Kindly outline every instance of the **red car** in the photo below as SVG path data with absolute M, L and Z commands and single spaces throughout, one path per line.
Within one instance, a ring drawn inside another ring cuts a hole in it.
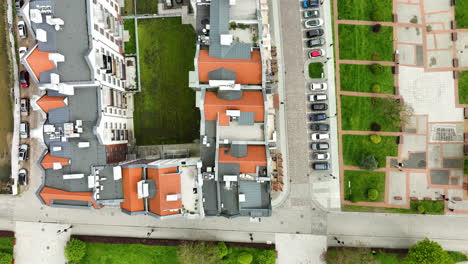
M 19 79 L 21 87 L 25 87 L 25 88 L 29 87 L 30 82 L 29 81 L 29 73 L 26 71 L 21 71 L 20 73 L 20 77 Z
M 318 49 L 314 50 L 311 50 L 309 53 L 309 58 L 314 58 L 323 56 L 325 53 L 323 49 Z

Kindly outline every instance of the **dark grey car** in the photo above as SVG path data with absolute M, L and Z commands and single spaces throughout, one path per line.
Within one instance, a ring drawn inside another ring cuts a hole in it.
M 312 168 L 315 170 L 328 170 L 330 168 L 329 163 L 325 162 L 317 162 L 312 164 Z
M 328 150 L 329 148 L 329 144 L 325 142 L 321 142 L 319 143 L 312 143 L 311 145 L 311 149 L 314 150 Z
M 323 46 L 325 43 L 325 39 L 323 38 L 314 38 L 316 39 L 311 39 L 307 41 L 307 45 L 309 48 Z

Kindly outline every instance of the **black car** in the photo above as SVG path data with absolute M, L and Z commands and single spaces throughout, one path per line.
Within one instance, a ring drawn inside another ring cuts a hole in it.
M 322 121 L 327 119 L 327 115 L 324 113 L 320 113 L 316 114 L 311 114 L 310 117 L 310 121 Z
M 325 162 L 317 162 L 312 164 L 312 168 L 315 170 L 328 170 L 330 167 L 329 163 Z
M 328 109 L 328 105 L 324 103 L 316 103 L 311 105 L 311 110 L 314 111 L 324 111 Z
M 18 179 L 18 183 L 22 186 L 26 185 L 27 183 L 27 170 L 25 169 L 21 169 L 19 170 Z
M 22 8 L 24 4 L 24 0 L 18 0 L 20 1 L 16 1 L 15 4 L 16 9 L 18 9 Z
M 307 45 L 309 48 L 323 46 L 325 43 L 325 39 L 323 38 L 314 38 L 316 39 L 311 39 L 307 41 Z
M 316 29 L 308 30 L 306 33 L 306 37 L 309 38 L 313 38 L 322 36 L 324 34 L 324 30 L 320 28 L 321 29 Z
M 315 123 L 310 125 L 310 129 L 316 131 L 329 131 L 330 126 L 328 124 L 322 123 Z
M 329 148 L 329 144 L 325 142 L 320 142 L 318 143 L 312 143 L 311 145 L 311 149 L 314 150 L 328 150 Z

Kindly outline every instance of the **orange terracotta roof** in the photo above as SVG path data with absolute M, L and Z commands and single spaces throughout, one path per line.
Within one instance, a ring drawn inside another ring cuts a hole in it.
M 267 166 L 266 155 L 266 151 L 265 146 L 260 146 L 248 145 L 247 148 L 247 156 L 240 158 L 232 157 L 229 150 L 228 154 L 224 154 L 224 148 L 222 146 L 219 150 L 219 163 L 240 163 L 240 173 L 256 173 L 256 166 Z
M 51 200 L 64 200 L 85 201 L 90 202 L 92 203 L 94 208 L 98 208 L 98 207 L 92 196 L 92 192 L 70 192 L 48 187 L 45 187 L 41 190 L 40 195 L 46 204 L 50 206 L 51 202 Z
M 49 57 L 50 52 L 45 52 L 39 51 L 38 46 L 36 46 L 36 47 L 32 53 L 26 58 L 26 61 L 32 70 L 37 79 L 40 80 L 40 73 L 43 72 L 56 68 L 54 64 L 51 60 L 50 61 L 48 55 Z
M 156 187 L 156 194 L 154 198 L 149 199 L 149 211 L 161 216 L 165 216 L 169 215 L 180 214 L 179 210 L 175 211 L 168 211 L 174 209 L 179 209 L 182 207 L 182 203 L 181 199 L 174 201 L 167 201 L 165 196 L 172 194 L 181 194 L 181 187 L 180 174 L 176 173 L 178 168 L 174 167 L 171 167 L 169 168 L 148 168 L 147 173 L 147 178 L 155 181 Z
M 236 72 L 236 83 L 241 84 L 262 84 L 262 64 L 261 60 L 260 51 L 251 51 L 251 58 L 247 60 L 239 59 L 221 59 L 209 56 L 209 50 L 200 50 L 198 59 L 198 63 L 199 81 L 205 83 L 209 82 L 209 72 L 220 68 L 224 68 Z
M 257 122 L 264 122 L 264 104 L 263 95 L 261 91 L 243 91 L 243 95 L 241 99 L 235 100 L 226 100 L 218 98 L 216 92 L 206 92 L 205 96 L 204 105 L 205 120 L 217 120 L 217 113 L 220 113 L 220 118 L 225 114 L 226 110 L 239 110 L 242 112 L 254 112 L 254 120 Z
M 121 203 L 121 208 L 129 212 L 133 212 L 144 211 L 144 200 L 138 198 L 137 182 L 142 181 L 142 176 L 143 168 L 122 168 L 122 178 L 123 186 L 124 202 Z
M 52 156 L 50 153 L 47 153 L 44 157 L 41 162 L 42 167 L 45 169 L 52 169 L 54 163 L 59 163 L 63 166 L 64 166 L 70 165 L 70 159 L 67 158 L 57 157 Z
M 64 101 L 65 97 L 61 97 L 49 96 L 46 94 L 36 101 L 36 102 L 46 114 L 47 112 L 48 114 L 49 110 L 58 108 L 63 107 L 67 106 L 66 105 Z

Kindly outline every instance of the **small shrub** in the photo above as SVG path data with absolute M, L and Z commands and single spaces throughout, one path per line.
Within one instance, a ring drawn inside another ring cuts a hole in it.
M 374 61 L 378 61 L 379 59 L 379 54 L 375 53 L 374 52 L 371 56 L 371 60 Z
M 382 25 L 380 24 L 376 24 L 372 26 L 372 30 L 375 34 L 376 33 L 380 32 Z
M 238 26 L 237 27 L 243 30 L 249 27 L 248 26 L 247 24 L 240 23 L 236 25 Z
M 72 238 L 67 244 L 65 250 L 65 255 L 68 262 L 72 264 L 76 263 L 80 263 L 81 261 L 84 257 L 86 253 L 86 243 L 80 240 Z
M 228 256 L 228 249 L 225 243 L 224 242 L 220 242 L 217 244 L 218 254 L 219 259 L 221 259 L 225 257 L 227 254 Z
M 455 263 L 466 261 L 468 261 L 468 257 L 464 254 L 460 252 L 452 251 L 448 251 L 449 256 L 450 256 Z
M 369 189 L 367 195 L 369 200 L 374 201 L 378 199 L 379 197 L 379 192 L 375 189 Z
M 377 105 L 379 102 L 378 98 L 372 97 L 370 99 L 370 103 L 373 105 Z
M 13 255 L 11 253 L 3 252 L 0 251 L 0 264 L 11 264 L 13 260 Z
M 425 206 L 423 204 L 419 204 L 421 205 L 418 205 L 417 210 L 419 214 L 423 214 L 426 210 Z
M 237 27 L 237 23 L 235 22 L 230 22 L 229 27 L 230 25 L 230 30 L 235 30 Z
M 380 131 L 381 129 L 381 125 L 377 123 L 373 122 L 371 125 L 371 130 L 374 131 Z
M 275 251 L 271 250 L 265 250 L 256 256 L 256 261 L 257 263 L 268 264 L 275 264 L 276 262 L 276 255 Z
M 375 144 L 379 144 L 380 143 L 382 139 L 380 135 L 370 135 L 370 141 Z
M 377 83 L 373 83 L 375 84 L 372 84 L 371 88 L 371 92 L 374 93 L 380 93 L 381 91 L 381 85 Z
M 371 171 L 377 168 L 378 167 L 378 163 L 374 155 L 366 155 L 362 157 L 360 164 L 360 168 Z
M 440 244 L 434 241 L 430 241 L 427 237 L 424 240 L 420 241 L 411 247 L 409 250 L 404 263 L 409 264 L 452 264 L 453 262 L 448 252 L 443 249 Z
M 253 257 L 250 253 L 244 252 L 245 253 L 241 253 L 238 258 L 238 263 L 241 264 L 249 264 L 253 261 Z
M 381 8 L 374 8 L 370 13 L 370 17 L 372 21 L 383 21 L 385 17 L 385 14 L 383 9 Z
M 374 63 L 369 66 L 370 71 L 375 75 L 379 75 L 383 73 L 384 71 L 384 66 L 380 65 L 382 64 Z

